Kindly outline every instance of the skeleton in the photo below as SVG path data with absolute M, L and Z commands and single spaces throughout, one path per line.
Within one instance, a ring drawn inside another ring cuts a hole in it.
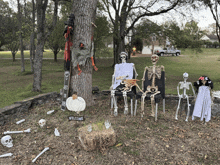
M 111 123 L 107 120 L 106 119 L 105 124 L 106 129 L 109 129 L 111 127 Z
M 129 75 L 126 75 L 115 77 L 115 71 L 114 69 L 114 74 L 112 76 L 112 86 L 110 87 L 111 91 L 111 109 L 113 109 L 113 104 L 114 106 L 114 116 L 117 116 L 118 114 L 117 100 L 117 96 L 115 96 L 115 93 L 116 89 L 113 89 L 113 85 L 116 78 L 116 80 L 121 80 L 123 85 L 124 83 L 125 85 L 125 86 L 122 91 L 125 105 L 124 106 L 124 114 L 128 114 L 128 109 L 127 96 L 127 92 L 131 91 L 131 90 L 134 85 L 133 86 L 130 84 L 126 83 L 125 79 L 129 77 Z M 127 57 L 128 56 L 126 52 L 121 52 L 120 57 L 121 63 L 122 61 L 121 65 L 122 64 L 126 63 Z M 133 102 L 131 98 L 131 115 L 133 115 L 133 111 L 132 106 L 133 108 Z M 138 74 L 137 74 L 134 64 L 132 65 L 133 67 L 134 72 L 135 70 L 135 78 L 136 78 Z
M 30 127 L 29 129 L 21 131 L 7 131 L 3 133 L 5 134 L 11 134 L 24 133 L 30 133 L 31 131 Z
M 142 88 L 144 87 L 145 75 L 147 69 L 148 71 L 148 78 L 149 80 L 152 79 L 152 84 L 148 86 L 147 85 L 147 90 L 142 94 L 141 107 L 141 117 L 143 117 L 144 113 L 144 104 L 145 98 L 147 93 L 154 93 L 151 96 L 151 103 L 152 111 L 151 116 L 155 116 L 155 112 L 154 111 L 155 107 L 155 103 L 154 96 L 160 93 L 160 91 L 158 91 L 158 86 L 155 86 L 155 79 L 161 79 L 161 70 L 165 71 L 164 66 L 156 66 L 157 61 L 159 60 L 159 56 L 155 55 L 153 55 L 152 54 L 151 59 L 153 66 L 147 67 L 145 67 L 144 75 L 142 81 Z M 165 104 L 165 102 L 162 103 Z M 157 120 L 156 117 L 155 120 Z M 144 90 L 143 88 L 142 91 Z
M 37 159 L 37 158 L 41 156 L 42 154 L 48 150 L 49 150 L 49 147 L 47 147 L 39 154 L 38 154 L 36 158 L 32 160 L 33 164 Z
M 0 155 L 0 158 L 5 157 L 13 156 L 13 154 L 11 153 L 5 153 L 7 154 Z
M 186 82 L 186 81 L 188 78 L 188 73 L 185 72 L 183 75 L 183 77 L 184 81 L 182 83 L 182 81 L 178 83 L 177 90 L 179 98 L 178 106 L 176 112 L 175 119 L 178 120 L 178 113 L 180 106 L 181 99 L 187 99 L 187 105 L 188 109 L 187 116 L 185 121 L 187 122 L 188 120 L 190 108 L 189 99 L 188 95 L 186 94 L 186 90 L 190 90 L 190 84 L 195 98 L 195 92 L 191 82 Z M 183 94 L 180 95 L 179 90 L 179 89 L 183 89 Z
M 1 142 L 3 146 L 5 146 L 9 148 L 13 147 L 13 141 L 11 136 L 9 135 L 5 135 L 7 136 L 3 136 L 1 139 Z
M 41 121 L 40 119 L 38 123 L 41 128 L 45 127 L 43 126 L 46 125 L 46 120 L 45 119 L 41 119 Z

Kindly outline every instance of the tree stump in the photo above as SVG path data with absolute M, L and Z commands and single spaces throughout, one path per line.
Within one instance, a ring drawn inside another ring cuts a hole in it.
M 107 147 L 112 146 L 116 143 L 116 136 L 115 132 L 111 126 L 109 129 L 106 129 L 104 125 L 99 123 L 97 124 L 92 124 L 92 130 L 90 133 L 88 130 L 88 125 L 80 128 L 78 129 L 79 135 L 79 139 L 83 148 L 87 151 L 91 151 L 97 149 L 101 150 L 105 150 Z

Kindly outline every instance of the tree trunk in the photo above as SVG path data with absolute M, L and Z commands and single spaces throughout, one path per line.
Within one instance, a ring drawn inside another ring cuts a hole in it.
M 33 87 L 32 91 L 39 92 L 41 91 L 42 69 L 43 57 L 43 52 L 45 40 L 45 12 L 47 7 L 48 1 L 49 0 L 44 0 L 44 4 L 42 1 L 43 0 L 36 0 L 37 14 L 37 41 L 36 52 L 34 60 L 34 76 Z
M 13 62 L 15 62 L 15 54 L 16 53 L 12 52 Z
M 34 60 L 33 62 L 35 55 L 35 45 L 34 41 L 35 31 L 35 4 L 34 0 L 32 0 L 32 4 L 33 8 L 32 13 L 32 32 L 30 38 L 30 58 L 31 72 L 33 72 L 34 68 L 33 70 Z
M 24 59 L 23 44 L 22 28 L 22 16 L 20 6 L 20 0 L 17 0 L 18 10 L 18 14 L 19 28 L 20 33 L 19 36 L 20 40 L 20 44 L 21 58 L 21 72 L 24 72 L 25 70 Z
M 91 54 L 92 48 L 91 50 L 92 43 L 93 27 L 91 23 L 91 22 L 95 22 L 95 18 L 97 2 L 99 0 L 74 0 L 73 3 L 73 13 L 75 16 L 75 20 L 73 40 L 72 62 L 71 64 L 72 70 L 71 68 L 72 74 L 71 72 L 70 91 L 70 95 L 74 94 L 72 93 L 77 91 L 77 95 L 84 98 L 88 107 L 94 104 L 92 93 L 92 67 L 90 57 L 89 59 L 87 55 L 87 59 L 85 63 L 81 63 L 80 67 L 82 71 L 82 72 L 79 76 L 78 74 L 78 70 L 76 66 L 76 61 L 74 61 L 77 52 L 75 50 L 82 54 L 79 56 L 82 57 L 87 53 Z M 79 50 L 79 46 L 80 42 L 84 44 L 84 50 Z
M 57 62 L 57 57 L 58 51 L 56 50 L 53 51 L 54 55 L 54 61 Z

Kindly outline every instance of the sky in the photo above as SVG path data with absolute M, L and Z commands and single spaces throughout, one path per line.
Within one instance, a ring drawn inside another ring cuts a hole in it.
M 149 17 L 150 20 L 156 23 L 161 24 L 166 21 L 173 20 L 175 20 L 177 23 L 178 21 L 180 26 L 182 22 L 184 24 L 189 21 L 193 20 L 198 22 L 198 26 L 202 29 L 200 30 L 204 30 L 211 24 L 216 22 L 214 20 L 212 14 L 209 9 L 207 9 L 203 8 L 203 9 L 199 11 L 194 11 L 196 10 L 191 11 L 186 9 L 186 11 L 187 17 L 183 18 L 178 12 L 174 11 L 172 11 L 168 13 L 157 16 L 155 16 Z M 5 0 L 3 1 L 8 1 L 10 5 L 14 6 L 15 10 L 17 10 L 16 4 L 14 2 L 17 0 Z

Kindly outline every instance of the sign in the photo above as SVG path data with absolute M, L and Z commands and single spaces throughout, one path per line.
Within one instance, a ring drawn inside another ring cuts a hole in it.
M 70 122 L 72 120 L 77 121 L 84 121 L 85 120 L 84 116 L 69 116 L 68 118 Z

